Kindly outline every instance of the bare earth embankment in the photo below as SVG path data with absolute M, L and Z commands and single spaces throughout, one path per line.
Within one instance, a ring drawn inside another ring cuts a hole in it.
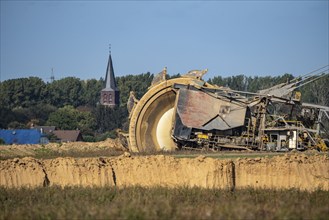
M 51 143 L 43 145 L 38 144 L 16 145 L 0 145 L 0 159 L 5 159 L 26 157 L 43 158 L 68 157 L 66 156 L 79 157 L 90 157 L 103 155 L 108 156 L 119 155 L 128 150 L 124 147 L 119 139 L 108 139 L 100 142 L 80 142 L 58 143 Z
M 249 187 L 271 189 L 288 189 L 293 188 L 311 191 L 318 189 L 329 190 L 329 155 L 308 155 L 300 153 L 293 153 L 271 158 L 245 158 L 233 160 L 229 159 L 217 159 L 200 156 L 193 159 L 159 155 L 153 156 L 131 156 L 127 153 L 117 157 L 107 157 L 79 158 L 63 157 L 52 159 L 37 159 L 30 157 L 11 159 L 0 161 L 0 186 L 9 187 L 33 187 L 57 185 L 62 186 L 115 186 L 120 187 L 139 186 L 154 187 L 158 186 L 173 187 L 181 186 L 226 189 L 239 189 Z

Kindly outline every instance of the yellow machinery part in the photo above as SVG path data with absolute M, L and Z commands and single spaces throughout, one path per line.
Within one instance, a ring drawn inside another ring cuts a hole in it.
M 209 139 L 209 138 L 207 134 L 197 134 L 197 138 L 202 139 Z
M 317 145 L 316 146 L 318 150 L 323 151 L 328 151 L 329 150 L 325 143 L 323 139 L 319 138 L 318 141 Z

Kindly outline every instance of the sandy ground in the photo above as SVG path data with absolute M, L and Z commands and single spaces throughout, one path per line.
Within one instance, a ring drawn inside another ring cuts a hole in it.
M 51 143 L 44 145 L 34 144 L 36 145 L 0 145 L 0 158 L 17 157 L 31 156 L 32 157 L 37 155 L 41 151 L 48 151 L 60 153 L 64 153 L 69 151 L 80 152 L 94 152 L 107 150 L 120 151 L 128 151 L 122 144 L 119 139 L 108 139 L 100 142 L 80 142 L 58 143 Z
M 177 158 L 170 156 L 159 155 L 153 156 L 131 156 L 127 151 L 120 156 L 116 157 L 76 158 L 37 159 L 30 157 L 10 159 L 0 161 L 0 186 L 9 187 L 25 187 L 50 186 L 54 185 L 65 186 L 115 186 L 119 187 L 140 185 L 145 187 L 160 186 L 174 187 L 179 186 L 186 186 L 190 187 L 197 186 L 207 188 L 236 189 L 248 187 L 275 189 L 287 189 L 294 188 L 312 191 L 318 189 L 329 190 L 329 155 L 308 155 L 301 153 L 292 153 L 270 158 L 243 158 L 234 160 L 228 159 L 217 159 L 201 156 L 194 158 Z

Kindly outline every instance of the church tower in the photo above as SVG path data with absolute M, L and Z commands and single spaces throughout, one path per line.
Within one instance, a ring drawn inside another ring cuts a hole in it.
M 100 102 L 101 104 L 106 106 L 113 107 L 119 105 L 119 91 L 116 85 L 115 79 L 114 72 L 111 55 L 111 50 L 110 52 L 107 67 L 105 81 L 105 88 L 101 90 L 101 95 Z

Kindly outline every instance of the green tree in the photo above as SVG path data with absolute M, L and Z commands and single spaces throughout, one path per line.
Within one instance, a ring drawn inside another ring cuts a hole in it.
M 213 85 L 221 86 L 225 86 L 225 82 L 223 78 L 223 77 L 220 76 L 217 76 L 213 77 L 214 78 L 208 80 L 207 82 Z
M 27 129 L 28 127 L 24 124 L 17 121 L 11 121 L 8 125 L 8 129 Z
M 99 102 L 100 96 L 100 91 L 102 90 L 104 82 L 103 79 L 98 80 L 94 79 L 90 79 L 92 80 L 88 80 L 84 81 L 83 85 L 84 91 L 83 97 L 83 101 L 86 105 L 95 107 L 98 102 Z
M 124 130 L 128 129 L 124 126 L 126 126 L 127 120 L 127 116 L 128 114 L 126 106 L 117 106 L 113 108 L 101 105 L 98 105 L 94 111 L 93 114 L 94 115 L 96 120 L 97 130 L 99 133 L 103 133 L 107 131 L 111 131 L 120 128 Z
M 302 96 L 302 101 L 326 106 L 329 106 L 329 75 L 324 76 L 320 79 L 310 83 L 300 88 L 300 89 Z
M 117 84 L 120 91 L 120 105 L 125 107 L 130 94 L 130 91 L 135 91 L 136 97 L 139 99 L 145 94 L 150 86 L 153 79 L 153 75 L 148 72 L 148 73 L 136 75 L 130 75 L 119 77 L 116 78 Z
M 56 128 L 64 130 L 73 130 L 78 129 L 84 134 L 93 134 L 93 132 L 96 128 L 96 123 L 95 119 L 91 113 L 92 112 L 84 111 L 79 111 L 72 106 L 68 105 L 58 109 L 58 110 L 50 114 L 46 124 L 50 126 L 56 126 Z
M 245 76 L 243 75 L 239 75 L 237 76 L 232 76 L 231 79 L 232 79 L 230 84 L 229 87 L 234 90 L 243 91 L 247 90 L 246 89 L 246 85 Z
M 56 126 L 56 128 L 64 130 L 71 130 L 78 129 L 78 111 L 72 106 L 67 105 L 50 114 L 46 124 L 50 126 Z
M 23 78 L 7 80 L 1 83 L 0 90 L 0 105 L 8 108 L 21 107 L 28 107 L 36 104 L 40 102 L 44 99 L 44 90 L 46 85 L 40 78 L 36 77 L 31 77 L 27 78 Z
M 91 112 L 78 112 L 78 127 L 82 134 L 87 135 L 94 135 L 95 131 L 97 127 L 95 126 L 97 126 L 95 118 Z
M 181 75 L 179 72 L 178 74 L 168 75 L 165 77 L 168 79 L 172 79 L 181 77 Z
M 54 106 L 49 104 L 44 103 L 40 103 L 26 109 L 25 114 L 29 120 L 37 119 L 38 121 L 38 125 L 44 125 L 48 119 L 49 115 L 57 110 L 58 109 Z
M 46 92 L 48 99 L 48 103 L 58 107 L 62 107 L 66 105 L 71 105 L 75 107 L 86 104 L 84 102 L 83 96 L 84 92 L 84 88 L 80 79 L 73 77 L 67 77 L 59 80 L 55 80 L 55 81 L 47 85 Z
M 1 106 L 0 109 L 0 129 L 6 129 L 8 128 L 8 124 L 11 122 L 16 120 L 15 113 L 10 109 L 3 106 Z
M 220 76 L 216 76 L 211 79 L 208 80 L 208 83 L 215 85 L 227 87 L 234 90 L 243 91 L 256 92 L 263 89 L 269 88 L 275 85 L 285 82 L 294 78 L 291 74 L 283 74 L 285 75 L 275 77 L 269 76 L 257 77 L 259 76 L 251 77 L 247 77 L 243 75 L 232 76 L 224 78 Z
M 48 119 L 49 114 L 57 110 L 57 108 L 51 105 L 42 103 L 40 103 L 26 108 L 18 107 L 11 109 L 3 107 L 0 107 L 0 128 L 7 128 L 9 123 L 13 121 L 15 121 L 21 124 L 25 124 L 26 127 L 29 127 L 32 123 L 35 125 L 44 125 L 45 123 Z

